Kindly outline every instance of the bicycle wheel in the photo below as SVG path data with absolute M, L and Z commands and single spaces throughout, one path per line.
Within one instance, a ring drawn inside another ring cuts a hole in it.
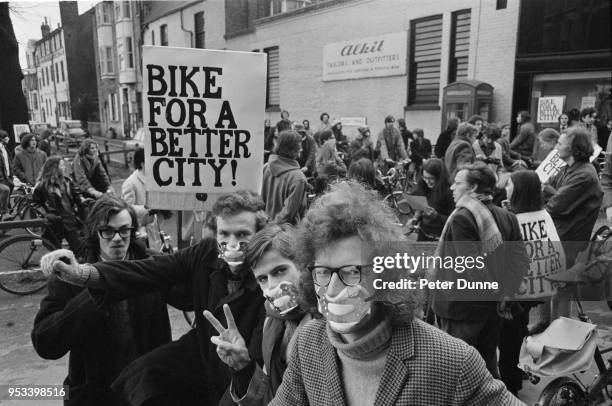
M 47 241 L 31 235 L 19 235 L 8 238 L 0 243 L 0 289 L 1 289 L 13 294 L 22 295 L 32 294 L 41 290 L 46 286 L 47 279 L 43 274 L 40 268 L 40 260 L 43 255 L 54 250 L 54 247 Z
M 540 396 L 537 404 L 541 406 L 587 406 L 588 404 L 586 394 L 578 383 L 572 379 L 567 377 L 560 378 L 557 378 L 547 385 Z
M 44 219 L 44 215 L 36 208 L 28 204 L 18 213 L 18 220 Z M 35 227 L 24 227 L 27 232 L 32 235 L 36 237 L 40 237 L 44 230 L 44 226 L 39 226 Z

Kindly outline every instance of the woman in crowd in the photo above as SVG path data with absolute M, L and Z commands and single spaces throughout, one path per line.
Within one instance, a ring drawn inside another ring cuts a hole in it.
M 246 262 L 250 267 L 265 297 L 266 317 L 264 325 L 262 349 L 264 362 L 263 369 L 249 357 L 247 347 L 239 331 L 229 321 L 234 319 L 228 307 L 224 309 L 228 323 L 228 332 L 210 312 L 205 311 L 205 316 L 221 335 L 212 339 L 217 346 L 217 353 L 222 361 L 232 369 L 232 383 L 229 390 L 233 403 L 225 395 L 220 405 L 246 404 L 251 405 L 266 405 L 272 400 L 282 380 L 293 346 L 296 331 L 318 314 L 313 306 L 305 310 L 298 306 L 298 288 L 301 272 L 295 261 L 297 244 L 296 231 L 291 225 L 269 225 L 254 236 L 247 246 L 245 257 Z
M 454 208 L 454 202 L 448 181 L 443 161 L 440 159 L 429 159 L 424 162 L 422 179 L 418 183 L 415 195 L 426 196 L 429 207 L 422 211 L 418 211 L 412 221 L 413 225 L 420 221 L 419 233 L 416 241 L 434 241 L 433 236 L 440 236 L 445 223 Z
M 539 133 L 537 137 L 537 141 L 534 146 L 533 157 L 533 163 L 534 167 L 540 166 L 540 164 L 549 154 L 555 147 L 560 136 L 558 132 L 552 128 L 546 128 Z
M 38 148 L 38 141 L 34 134 L 28 133 L 23 136 L 21 140 L 21 150 L 15 154 L 13 165 L 14 175 L 22 182 L 30 185 L 34 185 L 42 167 L 47 158 L 47 154 Z
M 432 150 L 431 142 L 424 137 L 424 132 L 421 128 L 417 128 L 412 131 L 417 138 L 411 143 L 409 148 L 410 152 L 410 157 L 412 161 L 411 166 L 411 173 L 415 176 L 410 179 L 418 179 L 421 173 L 423 162 L 423 160 L 431 158 Z
M 43 238 L 48 239 L 57 247 L 61 247 L 62 238 L 66 239 L 72 252 L 78 252 L 81 245 L 81 233 L 83 225 L 81 221 L 87 200 L 83 198 L 81 194 L 70 178 L 65 176 L 66 165 L 63 159 L 58 156 L 52 156 L 46 160 L 42 168 L 39 180 L 33 193 L 33 200 L 45 210 L 47 218 L 51 224 L 43 234 Z
M 546 235 L 544 245 L 555 249 L 559 253 L 560 263 L 565 264 L 565 258 L 553 220 L 545 209 L 541 183 L 536 172 L 529 170 L 513 172 L 505 189 L 509 200 L 505 202 L 507 207 L 516 214 L 524 241 L 533 241 Z M 521 345 L 525 336 L 529 333 L 541 332 L 550 322 L 551 317 L 550 292 L 537 299 L 544 299 L 544 303 L 533 301 L 519 301 L 512 307 L 512 320 L 505 320 L 501 332 L 499 346 L 499 367 L 501 376 L 509 391 L 516 395 L 522 387 L 522 380 L 523 372 L 517 366 Z M 527 326 L 529 322 L 529 310 L 539 304 L 539 320 L 534 329 L 528 331 Z M 529 224 L 538 223 L 538 231 L 541 235 L 537 236 L 530 232 Z M 538 271 L 538 264 L 532 261 L 530 275 Z M 531 299 L 536 298 L 532 294 Z
M 333 133 L 336 140 L 336 147 L 337 151 L 343 154 L 343 160 L 348 160 L 348 148 L 349 144 L 348 141 L 347 136 L 343 134 L 342 128 L 342 124 L 340 120 L 337 119 L 333 121 L 331 129 Z
M 534 145 L 536 140 L 535 129 L 532 123 L 530 114 L 526 111 L 520 111 L 517 116 L 516 120 L 519 127 L 518 133 L 514 140 L 510 144 L 511 149 L 519 154 L 519 159 L 530 159 L 532 156 Z

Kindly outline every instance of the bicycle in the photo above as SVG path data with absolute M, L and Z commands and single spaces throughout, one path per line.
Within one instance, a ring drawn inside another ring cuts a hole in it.
M 45 288 L 47 284 L 47 279 L 40 267 L 40 260 L 42 256 L 58 248 L 47 240 L 30 234 L 21 234 L 6 239 L 0 242 L 0 289 L 12 294 L 21 295 L 26 295 L 35 293 Z M 0 226 L 4 229 L 15 228 L 24 222 L 5 222 Z M 46 220 L 28 220 L 34 226 L 35 222 L 40 223 L 43 227 L 49 224 Z
M 9 200 L 10 208 L 9 212 L 2 218 L 2 221 L 12 221 L 36 219 L 40 219 L 45 217 L 44 213 L 41 209 L 40 206 L 35 203 L 32 198 L 34 187 L 20 182 L 16 187 L 14 191 L 10 196 Z M 32 236 L 41 237 L 43 229 L 38 226 L 23 227 Z
M 161 255 L 170 255 L 177 251 L 172 244 L 172 238 L 169 234 L 162 230 L 160 226 L 156 214 L 153 223 L 157 227 L 157 231 L 161 244 L 159 251 Z M 193 311 L 182 311 L 185 320 L 192 329 L 195 328 L 195 316 Z M 192 245 L 193 241 L 189 244 Z
M 394 175 L 390 175 L 386 176 L 383 176 L 379 178 L 382 182 L 382 188 L 384 196 L 383 201 L 392 208 L 395 213 L 400 225 L 403 226 L 407 224 L 414 214 L 411 206 L 406 203 L 403 199 L 405 192 L 400 189 L 398 191 L 398 186 L 399 178 Z
M 603 355 L 612 351 L 612 347 L 603 349 L 595 346 L 593 357 L 598 370 L 598 373 L 590 384 L 584 384 L 577 377 L 577 373 L 585 371 L 578 370 L 571 372 L 571 377 L 566 375 L 557 377 L 546 386 L 540 395 L 536 406 L 584 406 L 600 404 L 604 401 L 612 401 L 612 358 L 607 358 L 607 364 L 604 360 Z M 569 290 L 578 310 L 578 317 L 581 322 L 593 324 L 583 309 L 578 292 L 578 285 L 587 282 L 583 278 L 570 270 L 562 274 L 554 275 L 547 279 L 557 283 L 564 283 Z M 523 368 L 532 383 L 537 384 L 540 378 L 536 373 L 530 372 L 528 366 Z M 585 266 L 586 270 L 603 259 L 599 258 L 585 265 L 577 264 L 579 266 Z M 605 262 L 612 262 L 612 258 L 607 258 Z

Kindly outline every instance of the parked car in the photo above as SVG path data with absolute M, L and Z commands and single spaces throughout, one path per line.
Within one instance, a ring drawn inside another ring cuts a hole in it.
M 64 120 L 60 122 L 60 132 L 62 137 L 67 138 L 68 146 L 78 146 L 83 139 L 87 138 L 88 134 L 82 127 L 81 121 L 77 120 Z

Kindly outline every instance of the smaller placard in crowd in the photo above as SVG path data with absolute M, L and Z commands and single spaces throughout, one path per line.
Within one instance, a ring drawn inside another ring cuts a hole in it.
M 30 132 L 30 128 L 28 124 L 14 124 L 13 126 L 13 130 L 15 137 L 16 141 L 18 141 L 21 134 Z
M 566 164 L 560 157 L 557 150 L 553 149 L 537 168 L 536 171 L 542 183 L 546 182 L 552 177 L 558 173 Z M 602 149 L 598 144 L 594 144 L 594 153 L 590 158 L 590 162 L 592 162 L 599 156 L 602 151 Z
M 559 116 L 563 113 L 563 109 L 565 100 L 565 96 L 549 96 L 547 97 L 541 97 L 538 99 L 537 120 L 538 123 L 557 123 Z

